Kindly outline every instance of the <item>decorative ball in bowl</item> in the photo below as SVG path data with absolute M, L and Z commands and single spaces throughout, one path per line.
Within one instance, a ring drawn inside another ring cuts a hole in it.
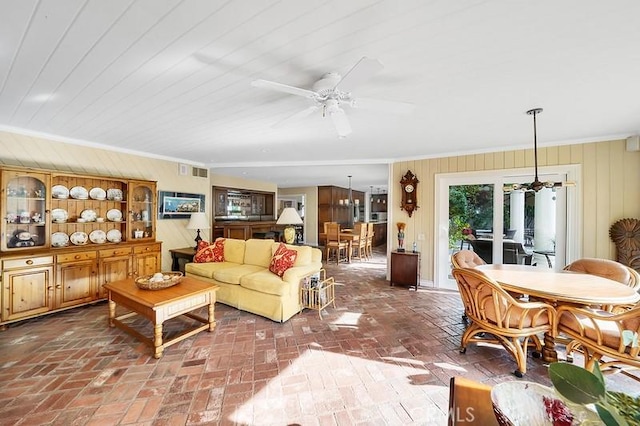
M 537 383 L 524 381 L 511 381 L 500 383 L 492 388 L 491 397 L 494 412 L 498 423 L 502 426 L 567 425 L 603 425 L 597 413 L 581 405 L 572 403 L 562 398 L 553 388 L 544 386 Z
M 152 275 L 141 276 L 135 279 L 135 282 L 138 288 L 145 290 L 158 290 L 167 288 L 177 284 L 182 280 L 183 276 L 182 272 L 159 272 Z

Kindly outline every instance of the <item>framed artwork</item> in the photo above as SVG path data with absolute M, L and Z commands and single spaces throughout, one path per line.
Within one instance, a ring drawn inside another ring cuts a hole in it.
M 163 191 L 159 191 L 158 204 L 158 219 L 189 219 L 192 213 L 205 211 L 205 194 L 194 194 L 178 192 Z

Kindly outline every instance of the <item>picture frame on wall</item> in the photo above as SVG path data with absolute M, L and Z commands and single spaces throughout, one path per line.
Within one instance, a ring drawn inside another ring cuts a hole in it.
M 158 202 L 158 219 L 189 219 L 192 213 L 205 211 L 205 195 L 179 192 L 163 191 L 159 191 Z

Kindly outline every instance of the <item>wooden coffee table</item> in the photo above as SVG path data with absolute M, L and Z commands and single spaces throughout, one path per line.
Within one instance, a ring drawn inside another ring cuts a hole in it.
M 137 287 L 133 279 L 128 279 L 105 284 L 104 288 L 108 291 L 109 309 L 109 326 L 117 327 L 136 337 L 153 348 L 155 358 L 161 358 L 164 348 L 181 341 L 203 330 L 213 331 L 216 325 L 214 315 L 214 308 L 218 286 L 185 276 L 180 283 L 171 287 L 160 290 L 142 290 Z M 204 324 L 181 332 L 178 336 L 163 342 L 162 331 L 164 321 L 181 316 L 182 314 Z M 154 338 L 150 339 L 123 322 L 123 320 L 139 314 L 151 321 L 154 327 Z M 208 320 L 195 314 L 191 311 L 208 305 Z M 116 317 L 116 304 L 133 311 Z

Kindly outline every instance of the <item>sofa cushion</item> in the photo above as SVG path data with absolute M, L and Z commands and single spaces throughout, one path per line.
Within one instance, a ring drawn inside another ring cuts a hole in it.
M 227 268 L 224 268 L 214 271 L 213 276 L 214 279 L 220 282 L 230 284 L 240 284 L 240 281 L 243 276 L 257 272 L 266 269 L 260 266 L 252 265 L 248 265 L 239 265 Z
M 254 239 L 246 240 L 244 259 L 243 264 L 259 266 L 265 268 L 269 268 L 272 256 L 272 252 L 271 250 L 274 240 Z
M 312 247 L 308 246 L 301 246 L 291 245 L 285 244 L 286 248 L 294 250 L 297 252 L 297 257 L 293 266 L 304 266 L 308 265 L 312 263 Z M 281 243 L 275 243 L 272 247 L 272 251 L 274 254 L 279 247 Z
M 228 268 L 240 266 L 238 264 L 229 262 L 208 262 L 206 263 L 187 263 L 185 266 L 185 272 L 208 278 L 214 278 L 214 273 L 217 271 Z
M 279 296 L 288 295 L 291 293 L 291 284 L 282 280 L 281 278 L 267 270 L 264 269 L 260 271 L 249 275 L 243 276 L 240 282 L 241 287 L 263 293 L 275 295 Z
M 245 241 L 243 240 L 227 238 L 224 245 L 224 256 L 225 260 L 231 262 L 239 264 L 244 264 L 245 248 Z
M 198 263 L 213 262 L 224 262 L 224 239 L 217 239 L 213 244 L 203 240 L 198 242 L 198 248 L 194 256 L 194 262 Z
M 295 250 L 287 248 L 284 243 L 280 243 L 278 248 L 273 255 L 270 263 L 269 270 L 280 277 L 282 277 L 285 272 L 294 265 L 294 264 L 299 253 Z

